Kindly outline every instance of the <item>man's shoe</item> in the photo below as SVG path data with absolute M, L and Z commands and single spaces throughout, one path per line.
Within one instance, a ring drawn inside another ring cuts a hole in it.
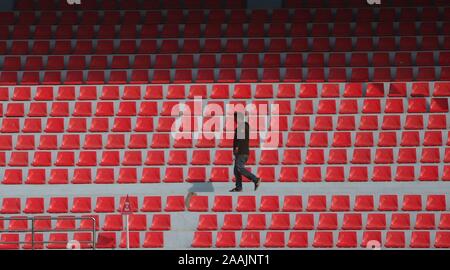
M 241 192 L 242 190 L 242 188 L 234 188 L 229 191 L 231 192 Z
M 255 182 L 254 183 L 255 185 L 254 190 L 256 191 L 258 188 L 261 182 L 261 178 L 257 178 Z

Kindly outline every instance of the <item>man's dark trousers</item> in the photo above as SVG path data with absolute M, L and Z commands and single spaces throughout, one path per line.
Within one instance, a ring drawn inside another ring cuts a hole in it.
M 236 188 L 238 189 L 242 189 L 242 175 L 243 175 L 255 183 L 257 179 L 257 177 L 246 169 L 245 167 L 245 163 L 246 163 L 248 159 L 248 155 L 242 154 L 235 155 L 234 173 L 236 181 Z

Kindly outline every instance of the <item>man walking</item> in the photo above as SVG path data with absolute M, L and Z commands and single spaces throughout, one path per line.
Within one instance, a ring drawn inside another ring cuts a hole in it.
M 236 187 L 229 191 L 232 192 L 238 192 L 242 191 L 242 175 L 253 181 L 255 191 L 260 186 L 261 179 L 257 177 L 245 168 L 245 163 L 247 162 L 249 154 L 249 124 L 244 121 L 244 114 L 236 112 L 234 114 L 234 124 L 236 128 L 235 131 L 233 145 L 233 153 L 235 157 L 234 169 L 234 173 L 236 181 Z

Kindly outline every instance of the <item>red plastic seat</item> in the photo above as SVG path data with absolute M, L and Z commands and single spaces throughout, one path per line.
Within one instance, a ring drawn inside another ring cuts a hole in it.
M 314 240 L 312 245 L 313 247 L 322 248 L 330 248 L 334 246 L 333 235 L 333 233 L 331 232 L 315 232 L 314 236 Z
M 374 214 L 370 213 L 367 217 L 366 229 L 369 230 L 382 230 L 386 229 L 386 215 L 384 214 Z
M 285 247 L 285 236 L 284 232 L 267 232 L 266 237 L 265 244 L 264 242 L 264 247 L 271 248 L 281 248 Z
M 145 197 L 144 198 L 143 205 L 141 209 L 142 212 L 160 212 L 162 208 L 161 196 L 147 196 Z
M 350 167 L 348 181 L 355 182 L 364 182 L 368 181 L 368 174 L 367 167 Z
M 163 232 L 146 232 L 145 237 L 145 239 L 143 245 L 144 248 L 162 248 L 164 245 L 164 236 Z
M 450 227 L 450 215 L 447 213 L 443 213 L 440 215 L 440 219 L 439 223 L 438 228 L 442 230 L 448 230 Z M 434 214 L 433 216 L 433 222 L 434 220 Z M 433 224 L 434 225 L 434 221 Z M 434 226 L 432 227 L 434 228 Z
M 2 184 L 22 184 L 22 170 L 20 169 L 5 169 L 4 175 L 3 177 Z
M 168 196 L 167 199 L 166 204 L 165 211 L 183 211 L 185 210 L 185 206 L 184 197 L 182 196 Z
M 353 213 L 346 214 L 348 213 L 344 214 L 344 215 L 341 229 L 346 230 L 361 230 L 362 228 L 362 216 L 361 214 Z
M 67 213 L 68 211 L 68 199 L 65 197 L 52 197 L 51 199 L 50 197 L 50 202 L 49 206 L 47 210 L 48 213 Z
M 115 248 L 117 244 L 116 233 L 114 232 L 100 232 L 97 237 L 96 248 L 101 248 L 106 249 Z
M 56 222 L 55 229 L 56 230 L 66 231 L 75 230 L 76 228 L 76 221 L 74 216 L 59 216 Z
M 224 217 L 224 222 L 222 228 L 222 230 L 241 230 L 242 228 L 242 215 L 240 214 L 226 214 Z
M 256 210 L 256 200 L 255 196 L 239 196 L 236 208 L 237 211 L 252 212 Z
M 402 210 L 405 211 L 421 211 L 422 209 L 422 200 L 421 195 L 404 195 L 403 198 L 403 203 Z
M 382 242 L 382 238 L 381 231 L 364 231 L 363 235 L 363 239 L 361 243 L 361 247 L 366 248 L 381 248 Z
M 405 236 L 404 232 L 390 231 L 389 230 L 386 234 L 386 237 L 384 246 L 388 248 L 404 248 L 405 246 Z
M 97 197 L 96 202 L 96 206 L 94 210 L 95 212 L 100 213 L 110 213 L 115 212 L 115 198 L 113 197 Z
M 337 215 L 334 213 L 321 213 L 319 217 L 319 221 L 317 227 L 318 230 L 336 230 L 338 225 L 337 224 Z
M 208 197 L 206 196 L 193 196 L 190 200 L 188 209 L 189 211 L 200 212 L 208 211 Z
M 430 112 L 433 113 L 445 113 L 449 111 L 448 103 L 448 99 L 444 98 L 432 98 L 431 101 L 430 108 Z
M 354 211 L 373 211 L 374 209 L 374 200 L 373 196 L 369 195 L 357 195 L 355 198 Z
M 413 231 L 411 234 L 410 248 L 429 248 L 430 246 L 430 233 L 427 231 Z
M 262 196 L 261 199 L 260 207 L 259 209 L 260 211 L 275 212 L 279 211 L 279 200 L 278 196 Z
M 289 214 L 272 214 L 272 218 L 271 223 L 269 229 L 272 230 L 286 230 L 290 229 L 290 221 Z
M 197 228 L 197 230 L 206 230 L 204 231 L 217 230 L 218 228 L 217 219 L 217 215 L 213 214 L 203 214 L 199 216 L 199 220 Z
M 221 231 L 217 233 L 216 240 L 216 247 L 221 248 L 231 248 L 236 247 L 236 239 L 235 232 L 225 232 Z
M 90 213 L 92 209 L 91 206 L 91 197 L 75 197 L 73 200 L 73 202 L 71 212 L 74 213 Z
M 29 219 L 26 218 L 28 217 L 21 216 L 17 216 L 15 217 L 9 221 L 8 231 L 28 231 L 29 229 Z
M 26 182 L 25 180 L 25 184 L 45 184 L 45 178 L 46 180 L 45 174 L 45 170 L 43 169 L 30 169 L 28 172 L 28 176 Z
M 398 204 L 397 195 L 380 195 L 379 205 L 378 210 L 383 211 L 397 211 L 398 209 Z
M 308 247 L 308 233 L 306 232 L 290 232 L 289 238 L 287 246 L 291 248 L 304 248 Z
M 333 195 L 332 198 L 330 210 L 333 211 L 349 211 L 350 209 L 350 197 L 347 195 Z
M 114 183 L 115 178 L 114 174 L 114 170 L 111 168 L 99 168 L 97 171 L 95 179 L 95 183 L 98 184 L 110 184 Z
M 336 246 L 342 248 L 356 248 L 357 246 L 357 233 L 353 231 L 340 231 L 338 236 L 338 240 Z
M 2 204 L 2 208 L 0 212 L 3 214 L 19 214 L 21 211 L 21 203 L 20 198 L 3 198 Z
M 322 195 L 312 195 L 308 197 L 308 204 L 306 210 L 309 211 L 326 211 L 327 207 L 326 198 L 326 196 Z
M 44 249 L 43 240 L 43 234 L 37 233 L 33 234 L 35 235 L 30 234 L 26 234 L 25 237 L 25 242 L 22 246 L 22 249 L 27 249 L 25 250 L 34 249 L 40 249 L 38 250 Z
M 437 181 L 439 178 L 439 174 L 438 167 L 436 166 L 421 166 L 420 169 L 419 181 Z
M 263 214 L 249 214 L 247 220 L 247 224 L 245 228 L 245 230 L 265 230 L 266 228 L 266 222 L 265 215 Z
M 122 215 L 118 214 L 107 214 L 105 216 L 103 225 L 102 230 L 107 231 L 119 231 L 123 230 L 123 219 Z
M 47 244 L 47 248 L 50 249 L 65 249 L 67 248 L 68 240 L 68 234 L 66 233 L 51 233 L 49 237 L 49 243 Z
M 290 212 L 301 211 L 303 207 L 302 206 L 302 196 L 290 195 L 289 196 L 285 196 L 284 199 L 282 211 L 286 212 Z
M 260 233 L 258 232 L 243 231 L 241 235 L 240 247 L 245 248 L 256 248 L 260 247 Z
M 210 232 L 195 232 L 194 235 L 194 237 L 191 245 L 192 247 L 203 248 L 208 248 L 212 247 L 212 233 Z
M 153 216 L 152 223 L 150 229 L 150 230 L 154 230 L 158 231 L 159 230 L 170 230 L 171 226 L 171 220 L 170 215 L 166 214 L 156 214 L 154 215 Z
M 427 196 L 426 209 L 428 211 L 445 211 L 446 209 L 446 200 L 445 195 L 429 195 Z
M 44 213 L 44 199 L 42 198 L 27 198 L 24 210 L 22 211 L 25 213 L 33 214 Z
M 410 223 L 410 218 L 409 214 L 405 213 L 393 213 L 391 217 L 391 222 L 390 229 L 397 230 L 409 230 L 411 226 Z
M 439 248 L 449 248 L 450 246 L 450 233 L 446 231 L 438 231 L 437 233 L 436 231 L 434 247 Z

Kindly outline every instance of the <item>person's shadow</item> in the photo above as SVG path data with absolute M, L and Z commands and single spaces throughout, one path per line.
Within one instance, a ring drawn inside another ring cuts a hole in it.
M 194 192 L 192 193 L 201 192 L 214 192 L 214 187 L 212 183 L 210 182 L 203 182 L 201 183 L 194 183 L 188 191 L 189 192 Z
M 204 182 L 200 183 L 193 183 L 191 187 L 188 191 L 188 194 L 186 195 L 185 202 L 186 207 L 189 207 L 190 202 L 190 198 L 191 200 L 192 196 L 196 196 L 198 192 L 214 192 L 214 188 L 211 182 Z

